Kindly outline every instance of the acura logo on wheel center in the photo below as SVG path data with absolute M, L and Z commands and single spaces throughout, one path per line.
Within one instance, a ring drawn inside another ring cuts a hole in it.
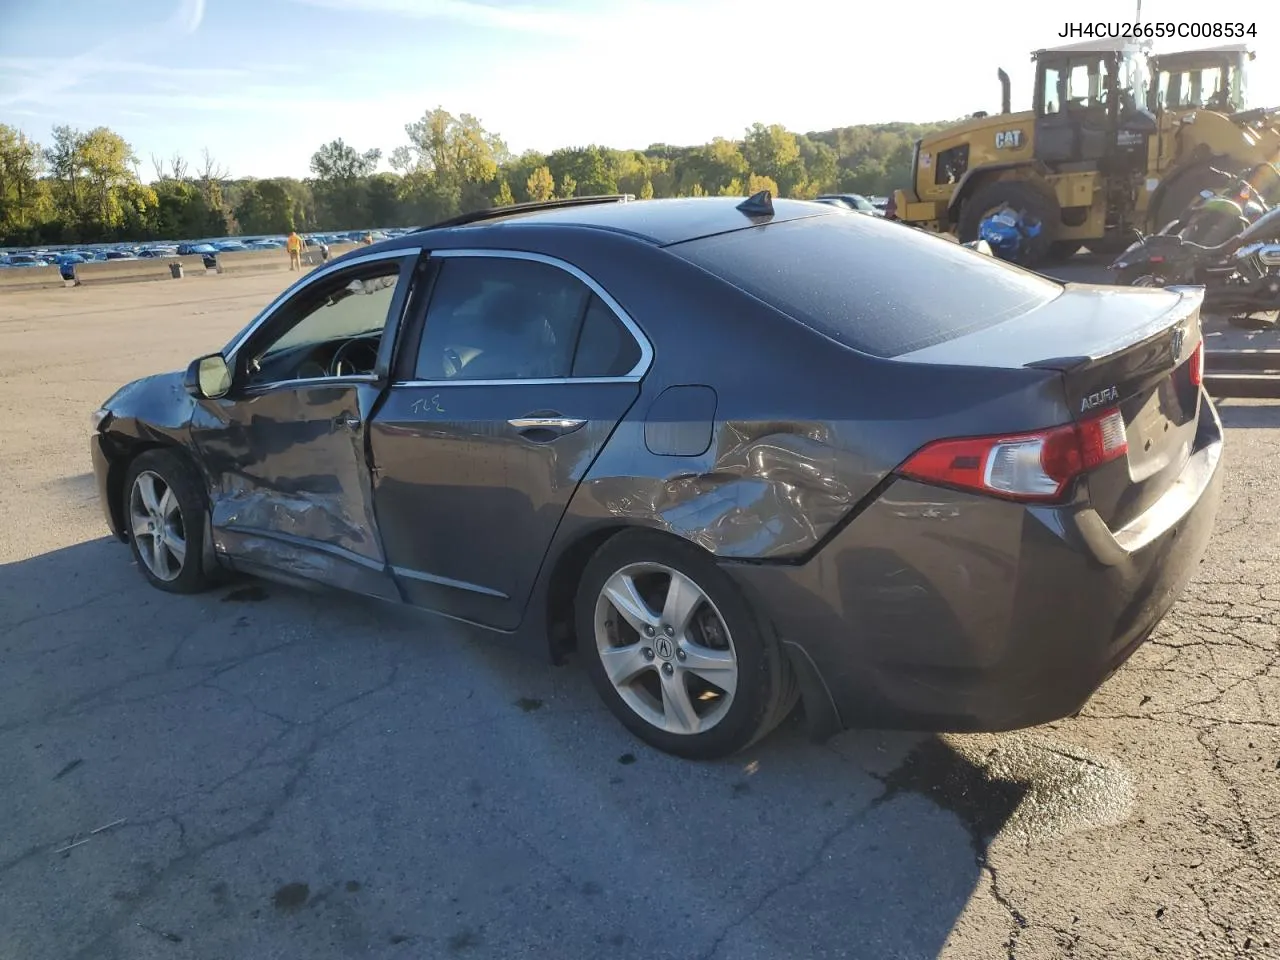
M 658 639 L 656 645 L 656 651 L 659 657 L 664 660 L 670 660 L 674 655 L 674 645 L 671 639 L 664 636 Z

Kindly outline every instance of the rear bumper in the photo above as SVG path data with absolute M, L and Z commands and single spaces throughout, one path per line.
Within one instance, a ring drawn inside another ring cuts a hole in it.
M 1193 455 L 1170 491 L 1126 527 L 1113 533 L 1090 508 L 1034 508 L 899 480 L 804 565 L 724 564 L 790 649 L 804 684 L 806 708 L 820 735 L 855 726 L 952 731 L 1000 731 L 1030 726 L 1074 714 L 1154 629 L 1190 581 L 1211 537 L 1220 497 L 1222 426 L 1212 403 L 1204 395 Z

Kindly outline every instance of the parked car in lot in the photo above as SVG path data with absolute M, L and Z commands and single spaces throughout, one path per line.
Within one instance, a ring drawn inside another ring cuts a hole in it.
M 640 739 L 682 757 L 723 757 L 766 735 L 800 700 L 815 735 L 857 725 L 1001 731 L 1072 715 L 1149 634 L 1191 578 L 1212 531 L 1222 477 L 1222 427 L 1202 384 L 1201 291 L 1066 286 L 921 231 L 769 196 L 620 202 L 604 197 L 497 208 L 353 251 L 300 277 L 218 352 L 122 387 L 94 414 L 91 454 L 106 519 L 152 585 L 177 594 L 203 590 L 228 570 L 414 604 L 563 655 L 575 645 L 608 709 Z
M 875 216 L 883 216 L 883 211 L 872 204 L 870 200 L 859 194 L 847 193 L 845 194 L 827 194 L 816 197 L 816 201 L 830 204 L 841 205 L 853 210 Z
M 14 253 L 6 255 L 2 258 L 3 265 L 9 267 L 39 267 L 48 265 L 47 261 L 37 255 L 28 253 Z

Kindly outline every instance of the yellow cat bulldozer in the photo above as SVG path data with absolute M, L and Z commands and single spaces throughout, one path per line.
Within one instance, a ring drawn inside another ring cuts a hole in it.
M 1254 56 L 1243 44 L 1157 55 L 1133 41 L 1102 41 L 1039 50 L 1031 55 L 1036 67 L 1032 110 L 1013 113 L 1008 74 L 1001 68 L 1002 112 L 994 116 L 982 112 L 915 143 L 911 187 L 894 191 L 893 216 L 923 229 L 956 234 L 962 243 L 975 240 L 984 217 L 1004 207 L 1040 222 L 1041 230 L 1025 249 L 1022 262 L 1029 266 L 1072 255 L 1083 246 L 1096 253 L 1114 253 L 1131 243 L 1137 233 L 1155 230 L 1176 218 L 1201 191 L 1221 183 L 1216 170 L 1234 173 L 1280 159 L 1280 108 L 1247 110 L 1245 100 L 1246 65 Z

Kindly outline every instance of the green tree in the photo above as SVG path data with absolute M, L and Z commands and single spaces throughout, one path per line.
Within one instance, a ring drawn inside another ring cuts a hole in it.
M 279 180 L 254 181 L 247 186 L 235 209 L 235 214 L 244 235 L 258 235 L 283 233 L 296 229 L 295 211 L 286 186 Z
M 751 172 L 779 181 L 794 173 L 796 165 L 800 160 L 800 152 L 796 137 L 779 124 L 766 125 L 755 123 L 747 131 L 742 150 L 743 155 Z
M 149 234 L 157 238 L 196 238 L 221 236 L 226 233 L 226 221 L 223 211 L 210 209 L 205 194 L 197 184 L 189 181 L 166 178 L 153 184 L 152 191 L 155 197 L 154 211 L 150 219 Z
M 510 159 L 500 165 L 499 176 L 507 181 L 517 202 L 533 200 L 528 191 L 528 185 L 530 178 L 539 167 L 545 166 L 546 158 L 543 154 L 531 150 Z
M 373 173 L 381 156 L 381 150 L 375 148 L 361 152 L 338 138 L 320 147 L 312 156 L 309 167 L 318 181 L 350 181 L 367 177 Z
M 755 174 L 751 174 L 748 179 L 746 189 L 747 195 L 753 195 L 762 190 L 769 190 L 774 198 L 780 196 L 778 185 L 771 177 Z
M 399 177 L 389 173 L 381 173 L 372 175 L 368 182 L 368 223 L 383 226 L 404 226 L 409 224 L 404 215 L 398 196 Z
M 68 237 L 78 237 L 85 205 L 84 192 L 83 134 L 69 125 L 60 125 L 53 128 L 51 145 L 45 150 L 45 157 L 49 170 L 54 199 L 64 235 Z
M 364 225 L 370 218 L 369 179 L 381 157 L 381 150 L 373 149 L 361 152 L 338 138 L 320 147 L 311 157 L 310 168 L 314 176 L 313 190 L 318 209 L 318 221 L 331 228 L 350 229 Z
M 457 213 L 464 207 L 487 205 L 492 182 L 496 178 L 499 164 L 510 159 L 509 150 L 501 139 L 485 130 L 476 117 L 465 113 L 455 117 L 441 107 L 426 112 L 422 119 L 406 125 L 405 130 L 410 142 L 403 152 L 397 150 L 393 155 L 394 163 L 405 171 L 401 195 L 411 206 L 431 219 L 441 219 Z
M 43 156 L 40 147 L 19 130 L 0 123 L 0 237 L 32 236 L 42 222 L 53 215 L 48 193 L 40 179 L 43 165 Z
M 527 190 L 530 200 L 540 202 L 551 199 L 555 192 L 555 183 L 549 168 L 544 165 L 536 168 L 527 180 Z
M 587 196 L 614 194 L 618 192 L 618 185 L 606 152 L 597 146 L 591 146 L 584 148 L 568 148 L 555 151 L 548 156 L 547 164 L 554 178 L 562 184 L 562 193 L 567 197 L 576 195 Z M 573 184 L 572 188 L 565 187 L 565 184 Z
M 468 209 L 553 197 L 623 192 L 643 198 L 748 194 L 764 187 L 779 196 L 811 197 L 823 191 L 886 194 L 909 181 L 914 142 L 945 123 L 889 123 L 844 127 L 798 135 L 779 125 L 752 124 L 740 140 L 718 138 L 700 145 L 651 144 L 643 149 L 617 149 L 599 145 L 558 149 L 547 156 L 532 150 L 513 158 L 499 136 L 486 130 L 474 116 L 436 108 L 404 128 L 408 139 L 387 156 L 392 172 L 375 173 L 380 152 L 356 149 L 338 137 L 321 146 L 312 157 L 311 180 L 232 178 L 205 149 L 202 163 L 189 165 L 179 156 L 157 162 L 155 180 L 148 186 L 138 182 L 133 151 L 120 136 L 101 126 L 85 132 L 66 126 L 54 127 L 42 148 L 21 132 L 0 124 L 0 241 L 7 245 L 142 238 L 191 239 L 237 233 L 278 233 L 293 225 L 301 229 L 424 225 Z
M 130 145 L 119 135 L 105 127 L 97 127 L 85 134 L 79 143 L 82 168 L 86 186 L 86 212 L 102 236 L 109 236 L 125 223 L 124 188 L 137 185 L 137 177 L 130 166 L 136 159 Z

